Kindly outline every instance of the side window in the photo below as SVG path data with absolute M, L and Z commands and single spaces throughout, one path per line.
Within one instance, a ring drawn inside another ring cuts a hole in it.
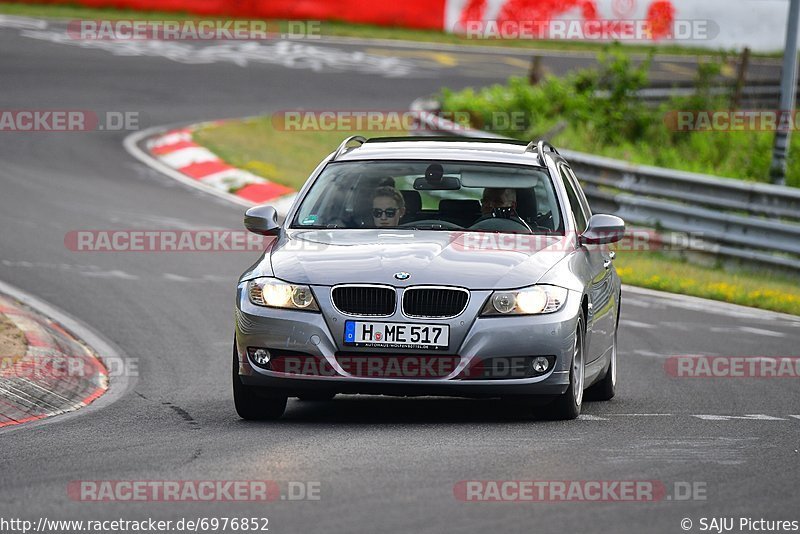
M 586 229 L 587 223 L 586 215 L 584 213 L 578 196 L 572 183 L 571 178 L 567 169 L 564 165 L 560 165 L 559 168 L 562 181 L 564 186 L 571 206 L 571 210 L 575 220 L 578 232 L 581 233 Z
M 592 214 L 588 201 L 583 191 L 579 181 L 571 168 L 567 167 L 567 169 L 573 180 L 573 182 L 576 186 L 578 196 L 580 201 L 587 218 L 591 218 Z

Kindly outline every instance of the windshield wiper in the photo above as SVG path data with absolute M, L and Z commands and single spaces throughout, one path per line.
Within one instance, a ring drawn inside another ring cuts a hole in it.
M 319 224 L 315 225 L 305 225 L 293 226 L 292 229 L 341 229 L 346 227 L 331 223 L 326 225 Z
M 455 228 L 449 228 L 439 224 L 423 224 L 425 225 L 405 226 L 399 227 L 403 229 L 418 230 L 443 231 L 458 231 L 461 229 Z

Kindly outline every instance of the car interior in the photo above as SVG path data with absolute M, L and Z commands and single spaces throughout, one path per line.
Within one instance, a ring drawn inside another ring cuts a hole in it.
M 497 167 L 482 168 L 479 164 L 444 164 L 444 172 L 431 178 L 430 167 L 443 165 L 427 162 L 392 163 L 375 162 L 370 167 L 361 162 L 330 165 L 336 172 L 326 177 L 324 172 L 302 203 L 293 223 L 295 228 L 360 229 L 373 228 L 372 199 L 377 188 L 388 186 L 396 189 L 402 197 L 405 211 L 397 227 L 424 230 L 463 230 L 510 233 L 563 233 L 563 225 L 549 176 L 542 171 L 521 168 Z M 516 199 L 514 205 L 482 211 L 481 198 L 486 188 L 512 189 Z

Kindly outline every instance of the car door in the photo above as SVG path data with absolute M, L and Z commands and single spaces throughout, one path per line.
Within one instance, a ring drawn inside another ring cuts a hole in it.
M 589 302 L 586 343 L 587 353 L 587 363 L 601 357 L 612 345 L 615 322 L 615 301 L 614 280 L 611 268 L 611 259 L 607 245 L 581 244 L 578 251 L 586 255 L 591 279 L 588 287 Z M 558 169 L 569 200 L 578 235 L 584 233 L 591 215 L 591 211 L 574 174 L 567 165 L 562 163 Z

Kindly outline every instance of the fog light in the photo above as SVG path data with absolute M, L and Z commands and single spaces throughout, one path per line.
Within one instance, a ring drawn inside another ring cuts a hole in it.
M 532 370 L 536 373 L 540 374 L 546 372 L 549 367 L 549 362 L 547 358 L 543 357 L 536 357 L 533 361 L 531 365 Z
M 262 348 L 258 348 L 254 349 L 250 348 L 248 351 L 253 362 L 257 365 L 264 367 L 266 367 L 270 361 L 271 356 L 269 350 Z

